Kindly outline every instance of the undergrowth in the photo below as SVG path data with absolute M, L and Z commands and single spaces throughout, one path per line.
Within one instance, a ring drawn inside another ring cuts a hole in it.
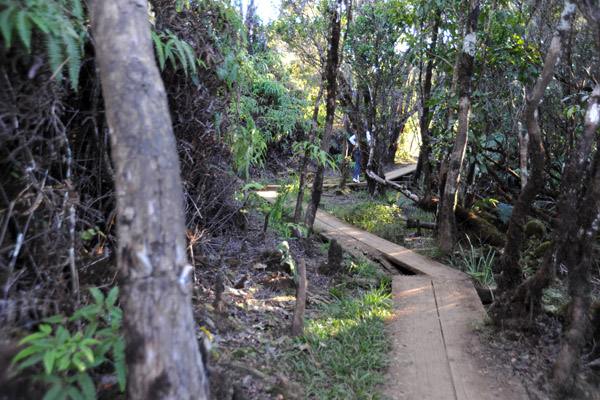
M 388 355 L 391 345 L 385 333 L 385 321 L 391 314 L 391 306 L 389 289 L 384 286 L 366 291 L 359 291 L 352 295 L 344 293 L 323 308 L 320 318 L 307 320 L 304 336 L 298 340 L 296 349 L 289 359 L 292 371 L 305 388 L 307 398 L 330 399 L 378 399 L 384 397 L 378 390 L 384 382 L 383 374 L 389 364 Z
M 328 207 L 326 210 L 346 222 L 354 226 L 358 227 L 385 239 L 397 243 L 401 243 L 406 233 L 405 220 L 401 215 L 401 210 L 396 204 L 390 205 L 375 201 L 367 201 L 348 205 Z
M 482 285 L 495 286 L 494 274 L 492 268 L 495 261 L 495 252 L 492 248 L 485 251 L 483 247 L 479 248 L 475 247 L 468 238 L 468 245 L 463 246 L 460 242 L 458 245 L 458 249 L 448 261 L 448 265 L 454 268 L 462 271 L 468 274 L 476 281 Z

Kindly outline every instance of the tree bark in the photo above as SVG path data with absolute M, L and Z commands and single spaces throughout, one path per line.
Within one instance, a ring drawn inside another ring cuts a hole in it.
M 422 114 L 420 120 L 420 127 L 422 143 L 418 161 L 423 177 L 424 196 L 426 200 L 430 199 L 432 196 L 431 167 L 430 159 L 431 147 L 429 131 L 430 111 L 429 102 L 431 98 L 434 54 L 436 50 L 439 26 L 441 18 L 441 13 L 437 15 L 432 28 L 432 34 L 430 52 L 430 56 L 427 62 L 421 99 Z M 416 185 L 417 174 L 413 183 Z
M 291 328 L 291 336 L 298 336 L 302 335 L 304 326 L 304 318 L 306 302 L 306 290 L 307 286 L 306 275 L 306 264 L 304 259 L 299 259 L 297 265 L 298 270 L 297 277 L 298 281 L 296 287 L 297 290 L 296 303 L 294 310 Z
M 470 2 L 462 51 L 460 55 L 459 78 L 458 128 L 454 145 L 450 158 L 446 175 L 446 181 L 442 195 L 442 201 L 439 219 L 440 249 L 444 254 L 448 254 L 453 250 L 457 234 L 456 222 L 454 214 L 457 201 L 457 191 L 465 152 L 468 140 L 468 135 L 470 112 L 471 78 L 473 73 L 477 26 L 480 9 L 480 0 L 471 0 Z
M 111 2 L 92 0 L 90 4 L 91 22 L 111 139 L 112 155 L 115 167 L 115 181 L 117 196 L 117 263 L 120 271 L 121 301 L 124 312 L 124 323 L 128 372 L 128 390 L 130 399 L 204 399 L 208 398 L 208 382 L 198 345 L 191 305 L 191 268 L 186 257 L 186 250 L 182 188 L 178 159 L 165 90 L 155 61 L 151 38 L 147 2 L 143 0 Z
M 497 283 L 500 296 L 504 292 L 516 288 L 522 281 L 522 270 L 519 262 L 522 240 L 523 227 L 528 213 L 537 194 L 543 186 L 543 177 L 545 161 L 545 154 L 538 119 L 538 108 L 546 88 L 554 74 L 554 70 L 564 42 L 571 28 L 571 24 L 575 11 L 575 5 L 567 1 L 562 12 L 557 30 L 552 40 L 545 59 L 543 70 L 531 93 L 526 99 L 525 122 L 529 138 L 530 166 L 530 174 L 527 184 L 522 191 L 512 211 L 507 232 L 507 240 L 504 248 L 504 252 L 498 267 Z
M 327 91 L 326 104 L 326 120 L 321 149 L 323 151 L 328 151 L 330 143 L 333 127 L 333 123 L 336 105 L 337 81 L 337 74 L 339 62 L 339 48 L 341 29 L 341 8 L 342 0 L 337 0 L 331 11 L 331 21 L 330 19 L 331 33 L 328 49 L 326 68 Z M 311 196 L 311 200 L 307 208 L 304 222 L 308 229 L 309 235 L 312 231 L 317 210 L 321 199 L 324 173 L 325 165 L 319 163 L 315 176 Z
M 309 160 L 309 154 L 310 152 L 307 148 L 304 152 L 299 171 L 299 185 L 293 221 L 296 225 L 300 222 L 301 218 L 305 184 L 306 186 L 306 170 Z M 316 134 L 318 114 L 323 91 L 323 83 L 322 81 L 315 102 L 309 135 L 308 140 L 309 145 L 313 145 Z

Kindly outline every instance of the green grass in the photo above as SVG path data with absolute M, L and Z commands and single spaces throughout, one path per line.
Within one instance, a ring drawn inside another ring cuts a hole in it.
M 488 249 L 486 253 L 483 247 L 477 248 L 468 240 L 468 247 L 458 243 L 458 249 L 447 264 L 456 269 L 463 271 L 472 277 L 476 281 L 483 285 L 495 286 L 494 274 L 492 268 L 495 261 L 495 253 L 493 249 Z
M 351 194 L 356 201 L 350 204 L 334 205 L 325 204 L 322 208 L 346 222 L 392 242 L 405 246 L 404 238 L 414 233 L 417 229 L 406 229 L 406 218 L 418 219 L 425 222 L 433 222 L 434 214 L 420 210 L 407 199 L 396 191 L 387 191 L 383 201 L 371 200 L 366 190 Z
M 304 336 L 298 340 L 289 360 L 295 379 L 304 385 L 306 398 L 327 399 L 383 399 L 380 388 L 384 381 L 383 375 L 389 363 L 390 340 L 385 333 L 385 321 L 391 314 L 391 306 L 389 288 L 382 288 L 359 292 L 355 297 L 343 295 L 333 301 L 322 310 L 321 318 L 307 321 Z

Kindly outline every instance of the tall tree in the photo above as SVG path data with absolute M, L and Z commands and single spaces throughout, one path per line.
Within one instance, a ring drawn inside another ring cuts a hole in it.
M 146 0 L 130 0 L 115 2 L 92 0 L 90 4 L 91 21 L 110 134 L 117 195 L 117 231 L 118 239 L 117 262 L 121 278 L 121 301 L 124 313 L 127 364 L 129 369 L 128 390 L 130 399 L 204 399 L 208 398 L 208 381 L 198 345 L 191 305 L 191 266 L 187 263 L 182 189 L 179 164 L 165 90 L 154 57 Z
M 458 126 L 454 146 L 449 161 L 443 193 L 440 193 L 441 199 L 439 222 L 440 243 L 442 252 L 449 254 L 453 249 L 457 234 L 456 222 L 454 214 L 457 202 L 457 191 L 466 148 L 468 140 L 468 136 L 470 112 L 471 81 L 475 56 L 477 24 L 480 11 L 480 0 L 470 0 L 465 31 L 458 72 L 459 86 L 458 115 Z
M 336 106 L 337 83 L 337 79 L 339 60 L 339 47 L 341 31 L 341 12 L 342 0 L 337 0 L 331 5 L 330 34 L 325 71 L 325 76 L 327 83 L 326 108 L 327 112 L 326 117 L 325 127 L 322 140 L 321 151 L 328 151 L 331 139 Z M 309 204 L 306 213 L 304 221 L 310 232 L 313 227 L 316 214 L 321 198 L 325 165 L 320 162 L 315 175 Z
M 521 192 L 511 214 L 507 234 L 507 238 L 503 254 L 497 270 L 501 273 L 497 280 L 499 290 L 503 292 L 516 288 L 522 281 L 522 271 L 519 261 L 522 243 L 523 229 L 528 213 L 534 200 L 544 183 L 543 179 L 545 160 L 545 154 L 540 127 L 538 121 L 538 108 L 547 86 L 554 76 L 554 71 L 564 43 L 569 33 L 576 8 L 574 4 L 567 1 L 562 11 L 558 25 L 545 58 L 543 69 L 533 89 L 526 99 L 525 116 L 525 123 L 529 137 L 530 173 L 527 183 Z
M 413 183 L 416 184 L 419 174 L 423 172 L 424 201 L 428 201 L 432 198 L 431 188 L 432 184 L 431 179 L 431 161 L 430 163 L 431 148 L 429 127 L 430 121 L 430 107 L 429 103 L 431 96 L 433 73 L 433 65 L 437 42 L 439 28 L 441 19 L 441 13 L 438 13 L 435 17 L 432 29 L 430 49 L 421 90 L 421 103 L 420 128 L 422 142 L 418 162 L 417 170 Z M 422 62 L 420 68 L 420 73 L 422 70 Z

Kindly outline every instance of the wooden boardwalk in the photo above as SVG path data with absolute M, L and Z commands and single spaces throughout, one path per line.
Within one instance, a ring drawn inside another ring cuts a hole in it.
M 530 399 L 518 379 L 494 374 L 493 370 L 479 356 L 482 346 L 473 326 L 483 323 L 486 313 L 471 281 L 467 275 L 367 232 L 349 225 L 329 214 L 318 210 L 314 227 L 330 239 L 336 239 L 346 250 L 375 252 L 385 255 L 386 259 L 415 275 L 394 275 L 392 281 L 392 295 L 395 311 L 388 324 L 388 332 L 393 342 L 393 349 L 390 355 L 391 363 L 387 376 L 388 384 L 384 392 L 390 399 L 429 400 L 443 399 L 472 400 L 502 399 L 511 400 Z M 273 200 L 277 192 L 259 192 L 262 198 Z

